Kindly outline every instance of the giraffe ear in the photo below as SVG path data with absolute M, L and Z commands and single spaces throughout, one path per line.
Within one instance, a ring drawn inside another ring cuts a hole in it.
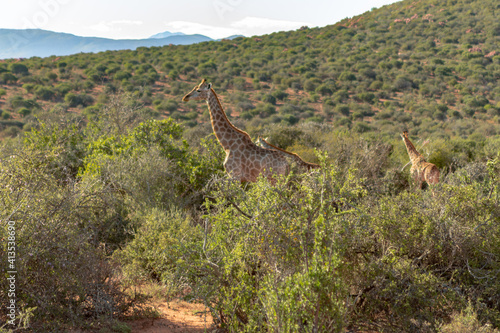
M 212 87 L 212 83 L 209 83 L 207 87 L 209 89 L 213 88 Z

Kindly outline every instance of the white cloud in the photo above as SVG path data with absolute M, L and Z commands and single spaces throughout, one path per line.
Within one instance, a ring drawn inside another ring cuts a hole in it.
M 143 24 L 143 21 L 125 20 L 116 20 L 109 23 L 112 25 L 135 25 L 139 26 Z
M 249 36 L 267 34 L 276 31 L 294 30 L 309 24 L 305 22 L 289 21 L 255 17 L 246 17 L 240 20 L 230 23 L 229 27 L 221 26 L 216 26 L 206 25 L 194 22 L 182 21 L 177 21 L 167 22 L 165 25 L 166 29 L 171 32 L 182 32 L 186 34 L 201 34 L 216 39 L 227 37 L 234 35 L 242 35 Z
M 122 31 L 124 27 L 133 26 L 140 26 L 144 23 L 142 21 L 122 20 L 115 20 L 113 21 L 102 21 L 97 24 L 89 26 L 89 29 L 100 32 Z
M 290 21 L 282 20 L 275 20 L 267 18 L 253 17 L 245 17 L 244 19 L 231 23 L 232 27 L 239 29 L 243 31 L 249 32 L 249 34 L 263 34 L 270 33 L 274 31 L 279 31 L 294 30 L 309 24 L 305 22 Z

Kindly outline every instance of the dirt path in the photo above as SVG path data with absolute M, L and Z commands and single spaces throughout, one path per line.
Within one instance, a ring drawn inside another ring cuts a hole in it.
M 208 310 L 201 304 L 194 304 L 181 301 L 175 301 L 167 303 L 161 303 L 156 306 L 161 318 L 153 319 L 145 319 L 130 321 L 124 321 L 128 326 L 132 328 L 132 333 L 192 333 L 213 332 L 212 318 Z

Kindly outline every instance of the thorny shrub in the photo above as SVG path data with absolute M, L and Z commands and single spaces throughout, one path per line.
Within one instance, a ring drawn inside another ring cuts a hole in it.
M 71 323 L 82 326 L 88 318 L 108 317 L 119 316 L 129 309 L 129 303 L 116 280 L 111 278 L 113 268 L 106 259 L 108 250 L 105 245 L 120 240 L 123 221 L 119 217 L 117 203 L 112 191 L 108 188 L 95 183 L 76 182 L 69 177 L 62 182 L 54 176 L 61 170 L 52 162 L 58 158 L 55 153 L 40 153 L 36 151 L 25 151 L 0 158 L 0 219 L 1 223 L 0 238 L 6 240 L 8 220 L 15 223 L 16 246 L 15 250 L 16 296 L 20 317 L 24 319 L 24 325 L 39 331 L 47 331 Z M 0 254 L 1 260 L 0 266 L 3 272 L 13 269 L 7 269 L 7 242 L 2 241 Z M 0 290 L 1 304 L 8 304 L 6 280 L 2 278 Z M 2 307 L 0 315 L 2 319 L 6 318 L 5 307 Z

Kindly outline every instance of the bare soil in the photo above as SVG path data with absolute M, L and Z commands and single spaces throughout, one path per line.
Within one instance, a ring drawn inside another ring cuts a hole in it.
M 131 329 L 131 333 L 214 333 L 218 331 L 213 324 L 212 316 L 207 308 L 201 304 L 195 304 L 182 301 L 162 302 L 155 301 L 154 304 L 155 310 L 159 313 L 159 317 L 155 318 L 134 319 L 126 320 L 120 320 L 121 323 L 125 323 Z M 69 329 L 67 333 L 89 333 L 116 332 L 110 326 L 104 325 L 104 327 L 92 329 Z
M 208 309 L 204 305 L 189 303 L 182 301 L 162 302 L 155 306 L 160 315 L 160 318 L 150 319 L 142 319 L 124 322 L 132 329 L 132 333 L 191 333 L 214 332 L 215 330 L 212 324 L 212 317 Z

